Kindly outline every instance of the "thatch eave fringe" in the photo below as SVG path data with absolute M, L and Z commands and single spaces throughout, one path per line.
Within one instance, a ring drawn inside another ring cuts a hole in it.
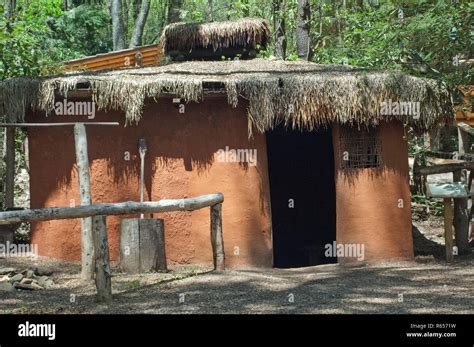
M 451 96 L 445 86 L 434 80 L 414 77 L 397 72 L 377 71 L 341 66 L 327 66 L 304 62 L 290 62 L 256 59 L 249 61 L 207 62 L 190 62 L 157 67 L 127 69 L 93 73 L 64 75 L 44 78 L 14 78 L 0 83 L 0 115 L 6 115 L 9 122 L 22 122 L 28 109 L 43 111 L 47 114 L 52 114 L 58 93 L 66 98 L 71 91 L 77 90 L 78 85 L 87 82 L 94 102 L 99 110 L 117 109 L 124 112 L 127 124 L 140 122 L 146 99 L 172 94 L 188 102 L 199 102 L 204 98 L 206 85 L 221 85 L 227 95 L 228 103 L 235 108 L 243 96 L 248 102 L 249 135 L 254 130 L 264 132 L 283 122 L 289 127 L 310 130 L 335 123 L 362 126 L 376 125 L 381 121 L 398 120 L 418 130 L 429 129 L 441 121 L 447 121 L 453 117 Z M 400 114 L 382 114 L 382 103 L 391 102 L 417 102 L 420 107 L 420 115 Z

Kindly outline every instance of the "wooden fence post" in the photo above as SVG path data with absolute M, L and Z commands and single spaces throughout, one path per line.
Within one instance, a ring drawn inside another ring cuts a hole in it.
M 5 189 L 5 193 L 4 202 L 5 208 L 9 208 L 14 207 L 14 190 L 15 168 L 15 128 L 7 128 L 6 131 L 6 172 Z
M 444 220 L 445 236 L 446 262 L 451 262 L 453 259 L 453 231 L 452 229 L 453 215 L 451 203 L 451 198 L 444 198 Z
M 210 212 L 211 218 L 211 241 L 213 253 L 214 269 L 218 271 L 222 271 L 225 270 L 225 258 L 223 237 L 222 228 L 222 204 L 221 203 L 211 206 Z
M 91 205 L 92 203 L 90 183 L 89 168 L 88 149 L 86 132 L 84 124 L 78 123 L 74 125 L 74 132 L 76 156 L 76 161 L 78 173 L 80 193 L 81 205 Z M 94 268 L 93 257 L 94 252 L 92 238 L 92 219 L 89 217 L 81 219 L 81 238 L 82 252 L 81 256 L 82 260 L 82 269 L 81 276 L 83 280 L 92 280 Z
M 107 234 L 106 223 L 106 216 L 93 216 L 92 218 L 93 229 L 92 231 L 94 243 L 95 263 L 95 285 L 96 285 L 98 301 L 110 303 L 112 299 L 111 276 L 111 270 L 109 260 L 109 254 Z
M 455 198 L 454 201 L 454 218 L 453 222 L 455 235 L 456 244 L 458 251 L 459 255 L 466 254 L 470 252 L 469 240 L 469 226 L 470 222 L 469 218 L 468 199 L 466 198 Z M 453 172 L 453 182 L 460 182 L 466 185 L 467 181 L 466 172 L 465 170 L 458 170 Z
M 469 134 L 466 130 L 466 126 L 468 128 L 470 127 L 467 125 L 463 126 L 463 123 L 460 123 L 457 128 L 458 136 L 458 153 L 460 156 L 470 152 L 470 141 Z

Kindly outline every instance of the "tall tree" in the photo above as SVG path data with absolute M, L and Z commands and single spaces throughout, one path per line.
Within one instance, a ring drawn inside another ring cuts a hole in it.
M 129 28 L 129 8 L 130 8 L 128 0 L 121 0 L 122 2 L 122 20 L 124 32 L 124 36 L 125 40 L 128 36 Z
M 183 5 L 183 0 L 169 0 L 168 15 L 168 24 L 171 23 L 179 22 L 181 20 L 180 15 L 181 10 Z
M 135 22 L 137 20 L 140 10 L 140 0 L 133 0 L 133 18 Z
M 122 17 L 122 4 L 121 0 L 111 0 L 111 9 L 112 27 L 113 47 L 114 51 L 124 49 L 125 47 L 124 33 Z
M 250 7 L 249 0 L 242 0 L 242 11 L 243 17 L 250 17 Z
M 298 57 L 307 60 L 310 58 L 310 22 L 311 10 L 309 0 L 298 0 L 297 11 L 296 39 L 296 43 L 297 53 Z
M 7 20 L 11 20 L 15 10 L 16 6 L 16 0 L 6 0 L 4 5 L 5 17 Z
M 150 2 L 149 0 L 142 0 L 140 11 L 136 19 L 130 43 L 130 47 L 136 47 L 141 45 L 142 43 L 143 32 L 149 12 Z
M 276 56 L 282 59 L 285 59 L 286 55 L 287 42 L 286 37 L 286 25 L 285 21 L 284 12 L 285 2 L 281 0 L 273 0 L 272 6 L 273 14 L 274 29 L 275 41 L 274 52 Z
M 214 5 L 213 0 L 208 0 L 208 7 L 206 13 L 206 17 L 208 22 L 212 22 L 214 17 L 213 15 L 214 9 Z

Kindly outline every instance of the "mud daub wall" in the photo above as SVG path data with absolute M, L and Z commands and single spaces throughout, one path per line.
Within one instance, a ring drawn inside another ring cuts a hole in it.
M 271 222 L 269 204 L 269 189 L 265 137 L 257 134 L 249 141 L 247 130 L 246 104 L 242 103 L 235 109 L 231 108 L 223 97 L 211 97 L 199 104 L 191 103 L 185 105 L 184 113 L 180 113 L 180 108 L 168 97 L 147 103 L 142 121 L 137 125 L 124 126 L 124 115 L 117 112 L 98 112 L 93 121 L 118 121 L 122 125 L 114 127 L 87 126 L 93 203 L 118 202 L 139 199 L 140 158 L 138 152 L 138 139 L 145 138 L 148 146 L 145 168 L 146 201 L 191 197 L 221 191 L 225 197 L 223 208 L 223 224 L 226 258 L 228 266 L 272 266 Z M 28 128 L 30 151 L 31 187 L 31 208 L 66 206 L 80 203 L 75 162 L 73 127 Z M 167 255 L 170 262 L 183 263 L 212 263 L 212 254 L 210 241 L 209 208 L 197 211 L 165 213 L 158 216 L 165 220 Z M 40 255 L 69 260 L 80 260 L 80 220 L 63 220 L 34 223 L 32 227 L 32 242 L 37 243 Z M 252 149 L 257 151 L 256 164 L 219 161 L 218 150 L 233 149 Z M 119 228 L 121 216 L 112 216 L 107 219 L 111 259 L 117 260 L 119 253 Z M 45 119 L 44 114 L 29 114 L 28 121 L 41 122 L 88 121 L 86 116 L 51 116 Z
M 376 132 L 380 153 L 381 164 L 379 167 L 352 169 L 343 168 L 341 137 L 345 128 L 336 126 L 333 130 L 333 138 L 335 158 L 336 192 L 337 243 L 364 244 L 365 260 L 408 259 L 413 257 L 413 249 L 408 164 L 408 150 L 402 124 L 398 122 L 381 123 Z M 338 262 L 354 261 L 354 258 L 339 258 Z

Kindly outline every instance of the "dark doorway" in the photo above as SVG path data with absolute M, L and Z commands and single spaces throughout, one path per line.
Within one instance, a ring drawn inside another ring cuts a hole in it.
M 336 211 L 332 133 L 331 129 L 324 129 L 317 131 L 302 131 L 287 129 L 282 125 L 267 134 L 267 142 L 272 218 L 274 266 L 282 268 L 310 266 L 337 262 L 337 258 L 329 258 L 325 256 L 325 245 L 336 240 Z

